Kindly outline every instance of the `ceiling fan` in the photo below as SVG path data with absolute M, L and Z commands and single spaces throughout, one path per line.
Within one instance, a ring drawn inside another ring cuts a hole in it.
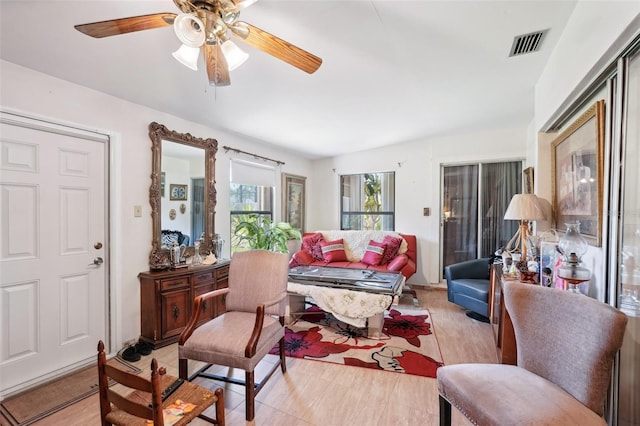
M 179 61 L 196 71 L 200 49 L 204 52 L 210 86 L 226 86 L 230 84 L 229 72 L 244 62 L 248 56 L 231 41 L 229 33 L 238 39 L 310 74 L 316 71 L 322 63 L 322 59 L 290 43 L 239 19 L 240 11 L 257 0 L 172 0 L 183 13 L 160 13 L 75 25 L 77 30 L 87 35 L 98 38 L 169 26 L 173 26 L 177 36 L 183 44 L 173 55 Z

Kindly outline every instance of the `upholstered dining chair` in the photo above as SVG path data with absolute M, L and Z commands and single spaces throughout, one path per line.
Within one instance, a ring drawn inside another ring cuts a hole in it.
M 176 377 L 165 376 L 165 368 L 158 369 L 158 364 L 155 358 L 151 360 L 151 377 L 148 379 L 140 375 L 117 368 L 107 363 L 103 342 L 99 340 L 97 357 L 100 409 L 102 426 L 122 426 L 141 425 L 145 424 L 145 420 L 152 420 L 155 426 L 164 426 L 163 401 L 162 389 L 166 389 L 175 381 Z M 199 417 L 211 423 L 221 426 L 225 426 L 223 389 L 217 388 L 214 392 L 191 383 L 185 383 L 172 392 L 172 399 L 165 404 L 169 405 L 177 398 L 196 405 L 193 409 L 186 412 L 173 426 L 182 426 L 192 421 L 195 417 Z M 209 418 L 201 413 L 214 403 L 216 406 L 216 419 Z M 110 387 L 110 379 L 129 389 L 126 391 L 116 391 Z
M 286 367 L 284 348 L 284 318 L 286 306 L 288 275 L 288 258 L 286 254 L 262 250 L 252 250 L 233 254 L 230 265 L 228 288 L 215 290 L 195 298 L 193 313 L 187 326 L 179 338 L 179 374 L 182 379 L 194 380 L 195 376 L 245 385 L 246 407 L 246 421 L 252 421 L 255 415 L 255 396 L 278 367 L 285 373 Z M 202 305 L 206 300 L 226 295 L 226 312 L 196 328 Z M 254 373 L 255 367 L 274 346 L 279 343 L 279 360 L 272 365 L 262 382 L 256 383 Z M 212 365 L 219 365 L 242 369 L 245 373 L 245 380 L 213 374 L 205 371 Z M 188 371 L 188 360 L 203 361 L 207 364 L 189 377 Z
M 504 300 L 514 326 L 517 349 L 517 366 L 496 364 L 461 364 L 442 367 L 436 372 L 440 404 L 440 425 L 451 425 L 451 404 L 477 425 L 606 425 L 603 417 L 607 392 L 612 372 L 613 360 L 621 346 L 627 319 L 624 314 L 610 306 L 585 296 L 529 284 L 506 282 L 504 286 Z

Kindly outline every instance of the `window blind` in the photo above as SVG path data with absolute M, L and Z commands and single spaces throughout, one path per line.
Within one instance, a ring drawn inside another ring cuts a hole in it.
M 274 167 L 267 165 L 244 160 L 235 159 L 231 159 L 231 183 L 246 185 L 254 185 L 270 187 L 275 186 L 276 180 L 276 171 Z

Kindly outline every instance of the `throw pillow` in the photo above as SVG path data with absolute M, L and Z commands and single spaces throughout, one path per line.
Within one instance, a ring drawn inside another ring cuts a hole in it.
M 375 266 L 379 265 L 383 257 L 387 244 L 370 240 L 368 244 L 365 252 L 361 261 L 361 262 L 371 266 Z
M 380 263 L 382 265 L 387 264 L 395 258 L 402 243 L 403 239 L 400 237 L 394 237 L 390 235 L 386 235 L 383 240 L 382 243 L 386 244 L 386 248 L 384 254 Z
M 315 260 L 324 261 L 322 250 L 320 243 L 324 241 L 322 233 L 314 233 L 314 234 L 303 237 L 302 242 L 301 248 L 311 254 Z
M 324 261 L 328 262 L 347 261 L 346 251 L 345 253 L 343 239 L 328 242 L 323 240 L 320 244 L 322 249 L 323 257 Z
M 172 246 L 174 242 L 178 244 L 179 238 L 179 233 L 177 232 L 166 231 L 162 231 L 161 240 L 162 246 L 170 247 Z

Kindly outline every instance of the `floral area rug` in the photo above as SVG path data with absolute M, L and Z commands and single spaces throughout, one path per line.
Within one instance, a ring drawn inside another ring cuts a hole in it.
M 286 355 L 291 357 L 318 360 L 328 362 L 435 378 L 437 368 L 443 365 L 441 351 L 432 327 L 429 311 L 425 309 L 413 309 L 404 306 L 385 312 L 383 331 L 381 339 L 368 338 L 366 328 L 357 328 L 338 320 L 314 306 L 308 309 L 306 314 L 296 321 L 286 327 L 285 341 Z M 271 354 L 278 354 L 278 346 L 272 349 Z

